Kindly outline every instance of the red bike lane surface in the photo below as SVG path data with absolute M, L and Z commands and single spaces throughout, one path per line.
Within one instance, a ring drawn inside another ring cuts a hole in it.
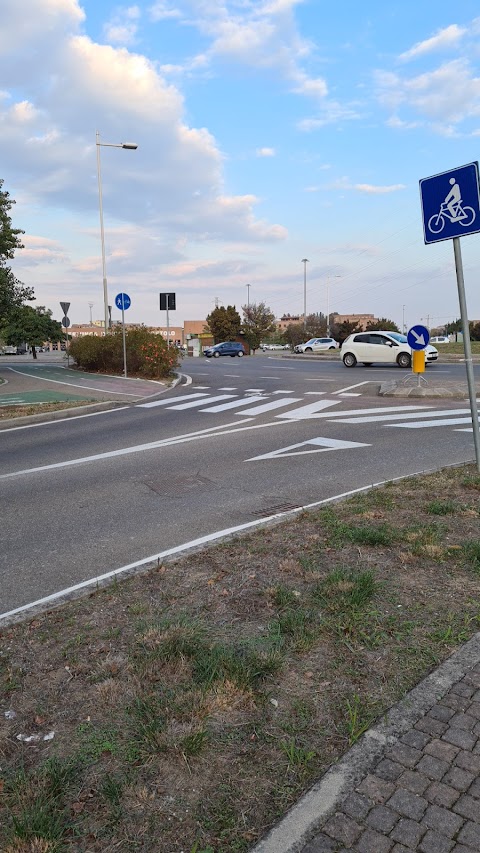
M 0 366 L 0 375 L 8 381 L 0 386 L 0 395 L 14 392 L 56 390 L 66 395 L 70 390 L 75 399 L 103 399 L 133 401 L 150 397 L 163 392 L 169 387 L 170 383 L 157 381 L 90 373 L 73 370 L 57 365 L 40 364 L 36 365 L 14 364 Z

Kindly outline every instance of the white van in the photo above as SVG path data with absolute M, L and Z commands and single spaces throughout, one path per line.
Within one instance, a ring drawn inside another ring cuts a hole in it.
M 430 343 L 436 344 L 440 343 L 441 344 L 450 343 L 450 340 L 448 336 L 435 336 L 431 338 L 430 339 Z

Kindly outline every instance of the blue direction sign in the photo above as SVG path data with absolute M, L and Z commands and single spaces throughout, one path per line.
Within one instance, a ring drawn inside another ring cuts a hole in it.
M 420 180 L 420 189 L 425 243 L 427 244 L 480 232 L 480 195 L 478 162 L 472 163 Z
M 424 325 L 416 325 L 409 329 L 407 336 L 408 343 L 412 350 L 421 350 L 425 349 L 429 342 L 430 336 L 429 330 Z
M 128 294 L 124 293 L 119 293 L 115 298 L 115 303 L 117 308 L 121 310 L 127 310 L 131 304 L 131 300 Z

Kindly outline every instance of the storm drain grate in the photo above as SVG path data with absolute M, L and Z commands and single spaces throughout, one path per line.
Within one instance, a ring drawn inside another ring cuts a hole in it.
M 251 514 L 257 517 L 266 517 L 280 513 L 297 510 L 300 509 L 300 506 L 296 504 L 285 503 L 268 507 L 264 509 L 254 511 L 253 510 Z

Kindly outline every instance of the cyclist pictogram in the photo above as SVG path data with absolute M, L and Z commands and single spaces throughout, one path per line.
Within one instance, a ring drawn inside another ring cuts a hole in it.
M 477 215 L 471 206 L 462 206 L 462 200 L 460 187 L 454 176 L 449 181 L 451 188 L 441 205 L 438 214 L 434 214 L 428 221 L 428 228 L 434 234 L 440 233 L 443 229 L 447 220 L 453 223 L 457 222 L 464 227 L 467 227 L 473 223 Z
M 440 240 L 451 239 L 480 231 L 480 195 L 479 190 L 478 163 L 472 163 L 452 170 L 420 180 L 420 185 L 425 243 L 432 243 Z

